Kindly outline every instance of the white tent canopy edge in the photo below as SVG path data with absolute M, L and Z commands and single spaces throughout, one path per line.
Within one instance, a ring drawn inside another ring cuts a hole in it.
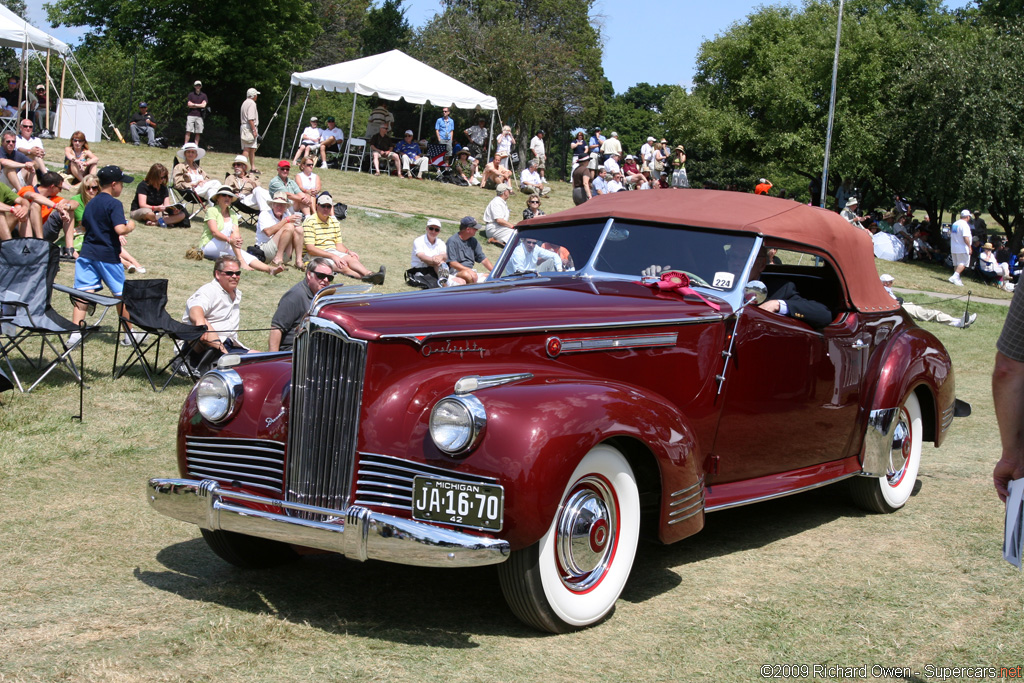
M 289 100 L 281 146 L 282 157 L 290 110 L 291 89 L 296 86 L 339 93 L 350 92 L 354 94 L 348 137 L 350 141 L 353 134 L 355 105 L 358 95 L 374 96 L 393 101 L 404 99 L 408 102 L 421 105 L 421 122 L 423 105 L 427 103 L 440 106 L 497 111 L 497 100 L 397 50 L 384 53 L 303 72 L 293 73 L 290 80 Z M 303 123 L 301 114 L 296 132 L 296 139 Z

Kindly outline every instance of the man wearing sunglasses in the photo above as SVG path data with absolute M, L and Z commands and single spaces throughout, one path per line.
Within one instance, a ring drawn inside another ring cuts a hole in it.
M 291 351 L 293 344 L 295 332 L 302 317 L 306 314 L 315 295 L 334 280 L 333 264 L 330 259 L 318 257 L 310 260 L 306 267 L 304 278 L 288 290 L 282 297 L 271 322 L 272 329 L 269 334 L 269 351 Z
M 207 327 L 191 360 L 195 365 L 205 356 L 204 367 L 197 368 L 201 371 L 213 360 L 207 352 L 210 348 L 220 353 L 213 356 L 229 353 L 243 354 L 249 351 L 238 339 L 240 324 L 240 306 L 242 294 L 238 289 L 241 273 L 241 263 L 234 256 L 222 256 L 216 259 L 214 266 L 214 280 L 201 287 L 187 299 L 185 313 L 182 317 L 182 322 Z
M 1 180 L 16 191 L 25 185 L 35 185 L 35 166 L 32 159 L 16 149 L 17 134 L 9 131 L 2 134 L 2 144 L 0 144 L 0 172 L 2 176 Z
M 45 151 L 40 138 L 34 135 L 34 130 L 35 126 L 31 120 L 23 119 L 19 125 L 19 135 L 16 141 L 16 149 L 24 154 L 31 159 L 34 166 L 39 173 L 44 173 L 48 170 L 44 163 Z
M 412 277 L 414 282 L 424 283 L 430 288 L 446 286 L 450 271 L 447 262 L 446 243 L 438 238 L 442 226 L 438 218 L 431 218 L 427 220 L 425 234 L 418 236 L 413 243 L 411 262 L 411 267 L 406 274 L 407 281 Z

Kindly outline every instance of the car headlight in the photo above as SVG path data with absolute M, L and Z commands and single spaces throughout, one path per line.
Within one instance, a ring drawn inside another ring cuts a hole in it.
M 450 455 L 461 454 L 473 448 L 479 441 L 483 434 L 486 424 L 486 412 L 482 403 L 473 395 L 456 395 L 441 399 L 434 407 L 431 413 L 429 426 L 431 436 L 436 446 L 442 451 Z
M 196 387 L 196 404 L 200 413 L 207 421 L 215 423 L 222 422 L 237 412 L 243 394 L 241 377 L 233 370 L 220 369 L 207 373 L 201 378 Z

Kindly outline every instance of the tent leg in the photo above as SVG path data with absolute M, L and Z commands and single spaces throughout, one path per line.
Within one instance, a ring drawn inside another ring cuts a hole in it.
M 62 59 L 62 71 L 59 101 L 59 107 L 58 112 L 56 112 L 57 117 L 56 126 L 56 137 L 62 137 L 61 122 L 61 115 L 60 115 L 64 108 L 65 81 L 65 77 L 67 69 L 67 63 L 65 59 Z
M 350 125 L 348 133 L 348 140 L 352 139 L 354 124 L 354 115 L 356 106 L 357 94 L 354 90 L 353 92 L 353 100 L 350 121 Z
M 293 142 L 290 149 L 288 158 L 290 159 L 293 154 L 295 154 L 297 142 L 298 142 L 299 135 L 303 125 L 304 115 L 312 89 L 311 86 L 307 91 L 306 97 L 304 101 L 300 115 L 297 121 L 297 127 L 293 138 Z
M 422 139 L 422 126 L 424 105 L 421 103 L 419 121 L 417 131 L 417 140 Z
M 492 142 L 495 137 L 493 133 L 494 131 L 495 110 L 492 110 L 492 113 L 488 138 L 488 142 L 487 157 L 483 162 L 488 163 L 492 158 Z
M 290 84 L 288 94 L 288 103 L 286 109 L 286 118 L 283 126 L 282 135 L 281 146 L 279 155 L 279 159 L 284 157 L 283 156 L 284 147 L 289 118 L 292 93 L 292 87 Z

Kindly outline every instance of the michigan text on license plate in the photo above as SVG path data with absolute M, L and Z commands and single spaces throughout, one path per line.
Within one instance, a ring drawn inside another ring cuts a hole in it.
M 503 486 L 416 476 L 413 482 L 413 518 L 419 520 L 492 530 L 501 530 L 503 523 Z

